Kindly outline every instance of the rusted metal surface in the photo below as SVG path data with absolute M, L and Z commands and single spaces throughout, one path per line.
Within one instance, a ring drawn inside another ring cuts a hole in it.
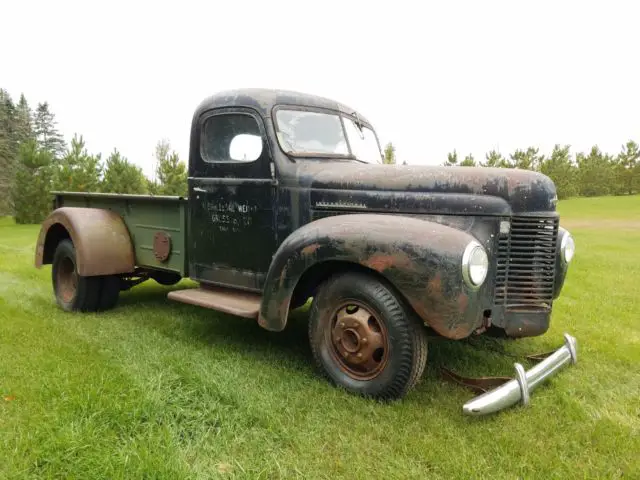
M 260 302 L 260 296 L 252 293 L 218 287 L 204 286 L 203 287 L 194 289 L 176 290 L 169 293 L 167 297 L 172 300 L 180 302 L 199 306 L 247 318 L 257 319 Z
M 166 262 L 169 258 L 172 248 L 171 237 L 165 232 L 159 232 L 154 233 L 153 248 L 153 252 L 156 259 L 161 262 Z
M 274 258 L 265 286 L 260 318 L 261 325 L 270 330 L 281 330 L 285 326 L 292 293 L 302 274 L 310 267 L 319 262 L 334 261 L 350 262 L 367 268 L 385 277 L 410 304 L 425 323 L 442 335 L 449 338 L 464 338 L 482 324 L 482 313 L 476 305 L 484 290 L 472 291 L 467 289 L 462 279 L 460 266 L 463 249 L 472 237 L 467 233 L 442 225 L 399 216 L 354 214 L 322 218 L 300 228 L 282 243 Z
M 444 379 L 465 387 L 476 393 L 481 394 L 491 390 L 511 380 L 511 377 L 503 376 L 496 376 L 492 377 L 488 376 L 482 377 L 466 377 L 459 375 L 444 367 L 441 367 L 441 373 Z
M 130 237 L 122 218 L 117 214 L 108 210 L 73 207 L 63 207 L 53 211 L 42 224 L 36 246 L 35 259 L 35 266 L 40 269 L 43 264 L 50 264 L 58 241 L 65 235 L 71 239 L 76 250 L 77 274 L 83 276 L 107 275 L 133 272 L 135 267 L 134 253 Z
M 66 303 L 70 303 L 74 298 L 77 288 L 77 275 L 75 271 L 74 265 L 71 259 L 66 257 L 61 261 L 56 273 L 57 279 L 56 283 L 58 288 L 58 293 L 63 301 Z
M 388 333 L 384 324 L 371 312 L 363 305 L 358 302 L 351 301 L 335 308 L 330 316 L 331 327 L 325 330 L 325 342 L 332 347 L 330 351 L 340 368 L 351 377 L 358 380 L 369 380 L 376 377 L 384 368 L 390 355 Z

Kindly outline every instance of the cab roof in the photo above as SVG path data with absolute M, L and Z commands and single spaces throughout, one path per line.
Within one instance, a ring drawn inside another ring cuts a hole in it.
M 291 90 L 256 88 L 243 88 L 218 92 L 204 99 L 198 106 L 194 114 L 194 118 L 198 117 L 204 112 L 213 108 L 228 107 L 247 107 L 256 109 L 264 117 L 269 119 L 273 106 L 284 104 L 309 107 L 332 109 L 347 114 L 353 114 L 357 110 L 331 99 L 319 96 Z M 370 124 L 370 122 L 358 112 L 358 117 L 365 123 Z

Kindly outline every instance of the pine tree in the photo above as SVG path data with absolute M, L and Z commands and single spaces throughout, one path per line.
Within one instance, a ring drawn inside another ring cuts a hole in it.
M 559 199 L 563 199 L 571 197 L 577 194 L 577 187 L 576 183 L 577 173 L 577 168 L 572 162 L 570 154 L 570 146 L 566 145 L 562 147 L 558 144 L 556 144 L 549 158 L 544 159 L 539 166 L 539 171 L 549 177 L 555 183 L 557 194 Z
M 51 166 L 53 158 L 50 152 L 39 148 L 35 139 L 29 139 L 20 145 L 15 172 L 14 180 L 11 189 L 11 201 L 16 223 L 41 223 L 50 211 L 52 204 L 50 195 L 47 193 L 51 191 Z
M 35 114 L 34 121 L 34 131 L 40 147 L 52 153 L 55 159 L 61 158 L 65 153 L 66 145 L 62 136 L 58 131 L 56 127 L 57 123 L 55 119 L 55 115 L 50 111 L 48 102 L 38 104 Z
M 447 154 L 447 161 L 443 164 L 446 166 L 456 166 L 458 162 L 458 157 L 457 152 L 454 148 L 454 151 Z
M 615 161 L 615 172 L 616 186 L 615 193 L 620 194 L 632 194 L 640 191 L 640 148 L 636 142 L 629 140 L 622 148 Z
M 109 193 L 138 194 L 143 194 L 147 192 L 147 181 L 141 169 L 135 165 L 131 163 L 115 149 L 106 160 L 104 175 L 101 186 L 101 191 Z
M 395 164 L 396 162 L 395 149 L 394 145 L 390 142 L 385 146 L 384 153 L 384 158 L 383 163 L 388 164 Z
M 460 166 L 466 166 L 475 167 L 476 165 L 475 159 L 471 153 L 469 153 L 460 164 Z
M 64 156 L 59 160 L 55 166 L 54 177 L 54 186 L 55 190 L 64 191 L 87 192 L 99 192 L 101 171 L 101 154 L 90 155 L 85 146 L 85 142 L 82 136 L 75 134 L 71 142 L 70 147 Z M 42 149 L 51 151 L 43 145 Z
M 510 166 L 507 160 L 500 153 L 495 150 L 492 150 L 485 155 L 486 162 L 482 163 L 481 162 L 481 166 L 486 167 L 497 167 L 506 168 Z
M 544 160 L 544 156 L 538 154 L 539 149 L 534 147 L 528 147 L 526 151 L 518 149 L 512 154 L 510 155 L 511 159 L 510 166 L 521 169 L 532 170 L 538 170 L 540 163 Z
M 156 171 L 158 185 L 157 194 L 162 195 L 170 195 L 187 196 L 187 174 L 186 165 L 179 158 L 178 154 L 174 151 L 170 153 L 170 145 L 168 141 L 164 139 L 157 143 L 155 156 L 157 162 Z M 152 185 L 149 190 L 153 189 Z
M 15 137 L 19 146 L 24 143 L 29 139 L 34 137 L 33 113 L 23 93 L 21 94 L 20 99 L 16 108 L 15 123 Z
M 593 146 L 589 154 L 579 153 L 576 158 L 578 164 L 579 170 L 578 178 L 579 182 L 579 194 L 586 196 L 597 196 L 610 194 L 613 181 L 613 160 L 611 156 L 607 154 L 603 154 L 597 146 Z
M 0 216 L 9 215 L 11 211 L 9 199 L 9 194 L 14 172 L 15 159 L 17 152 L 15 140 L 15 108 L 10 95 L 6 90 L 0 88 Z

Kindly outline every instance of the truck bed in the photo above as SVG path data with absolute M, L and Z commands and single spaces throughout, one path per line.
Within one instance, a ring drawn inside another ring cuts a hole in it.
M 188 219 L 187 210 L 187 201 L 184 197 L 126 194 L 71 192 L 52 192 L 55 196 L 54 204 L 55 208 L 64 207 L 85 207 L 111 210 L 121 215 L 129 231 L 133 244 L 137 267 L 150 268 L 178 273 L 183 276 L 187 276 L 188 269 L 187 246 Z M 158 261 L 153 252 L 153 243 L 154 235 L 158 232 L 163 232 L 171 238 L 171 254 L 166 262 Z

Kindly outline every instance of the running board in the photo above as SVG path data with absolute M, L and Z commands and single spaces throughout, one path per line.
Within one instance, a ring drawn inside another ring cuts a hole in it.
M 184 303 L 198 306 L 246 318 L 257 319 L 261 301 L 261 295 L 239 290 L 208 286 L 198 288 L 170 291 L 167 296 L 168 299 Z

